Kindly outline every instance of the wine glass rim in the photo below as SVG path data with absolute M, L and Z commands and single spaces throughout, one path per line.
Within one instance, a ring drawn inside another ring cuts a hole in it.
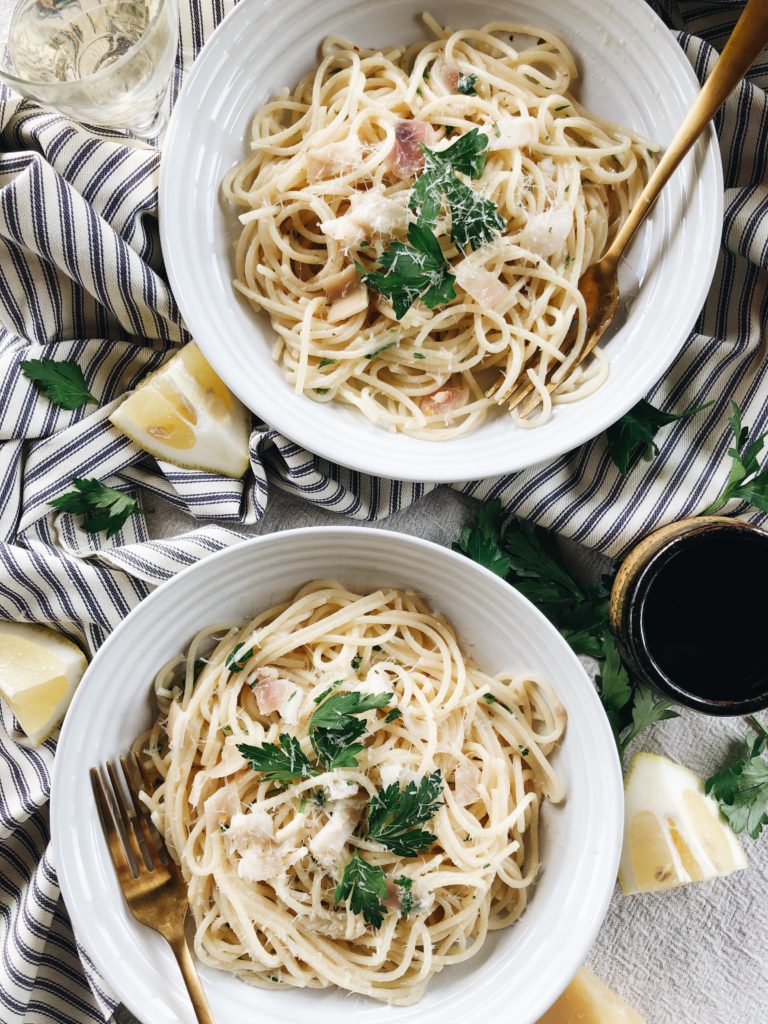
M 167 8 L 171 7 L 176 11 L 177 5 L 176 0 L 158 0 L 158 5 L 156 11 L 139 38 L 127 51 L 110 64 L 85 77 L 68 81 L 62 80 L 41 80 L 21 77 L 12 73 L 0 63 L 0 79 L 10 85 L 31 86 L 52 86 L 62 90 L 67 91 L 84 83 L 98 82 L 126 64 L 134 55 L 136 49 L 141 46 Z M 7 52 L 7 40 L 4 46 Z

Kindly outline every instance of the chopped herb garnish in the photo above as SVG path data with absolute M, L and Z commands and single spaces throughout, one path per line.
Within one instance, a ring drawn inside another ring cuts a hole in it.
M 378 644 L 372 646 L 372 651 L 377 652 L 381 652 L 382 650 L 382 646 Z
M 263 773 L 265 780 L 277 782 L 284 785 L 317 775 L 318 771 L 311 763 L 301 749 L 298 739 L 287 734 L 280 734 L 279 745 L 267 743 L 259 747 L 244 743 L 238 744 L 237 748 L 253 771 Z
M 388 713 L 385 717 L 384 721 L 388 724 L 402 717 L 402 713 L 399 709 L 395 708 L 388 712 Z
M 232 673 L 237 673 L 241 672 L 254 653 L 253 647 L 243 651 L 246 643 L 240 642 L 229 653 L 225 661 L 225 668 Z
M 566 110 L 570 108 L 570 104 L 565 104 L 554 108 L 555 112 L 560 112 L 564 110 Z
M 320 704 L 331 692 L 333 687 L 328 687 L 316 697 L 312 699 L 315 704 Z
M 204 667 L 207 663 L 205 659 L 200 658 L 195 660 L 193 664 L 193 684 L 197 682 L 198 678 Z
M 414 352 L 413 354 L 413 358 L 416 359 L 422 360 L 426 358 L 425 354 L 421 352 Z
M 52 404 L 67 410 L 73 410 L 89 403 L 96 403 L 97 399 L 89 392 L 82 370 L 76 362 L 71 360 L 58 361 L 46 358 L 20 361 L 21 372 L 41 390 Z
M 413 880 L 407 876 L 403 875 L 394 879 L 394 883 L 400 888 L 401 917 L 407 917 L 414 907 L 414 902 L 412 890 L 413 886 Z
M 337 904 L 348 900 L 351 911 L 356 914 L 361 914 L 366 922 L 376 929 L 380 926 L 387 909 L 383 901 L 386 895 L 386 877 L 382 868 L 371 864 L 360 855 L 359 851 L 355 850 L 351 859 L 346 865 L 341 878 L 334 891 L 334 900 Z
M 129 517 L 139 511 L 138 500 L 125 493 L 111 488 L 94 479 L 76 478 L 72 482 L 75 489 L 50 501 L 50 505 L 65 512 L 83 517 L 83 528 L 88 532 L 97 532 L 105 530 L 108 538 L 117 533 L 123 526 Z
M 319 368 L 323 368 L 327 366 L 336 364 L 337 360 L 336 359 L 324 357 L 319 364 Z
M 460 74 L 457 85 L 457 93 L 464 95 L 477 95 L 476 87 L 478 75 L 474 74 L 467 74 L 469 75 Z
M 529 748 L 527 747 L 520 747 L 519 750 L 522 757 L 528 756 L 529 752 Z
M 229 831 L 228 830 L 230 826 L 229 823 L 224 822 L 220 822 L 220 831 L 223 832 Z
M 398 341 L 394 340 L 381 345 L 370 353 L 366 354 L 365 359 L 372 360 L 388 349 L 397 346 Z
M 361 248 L 365 248 L 369 247 L 370 243 L 366 238 L 359 243 L 359 247 Z
M 329 393 L 330 389 L 326 388 L 315 388 L 314 390 L 316 394 L 324 395 Z
M 326 800 L 325 794 L 322 789 L 318 789 L 313 792 L 313 799 L 317 807 L 321 809 L 325 806 Z
M 648 149 L 647 148 L 647 153 L 650 158 L 654 158 L 656 154 L 654 150 Z
M 233 734 L 233 730 L 231 726 L 226 724 L 221 727 L 222 731 L 225 736 L 229 736 Z
M 431 75 L 432 64 L 428 63 L 424 68 L 422 76 L 423 80 L 428 81 Z
M 357 671 L 360 667 L 362 663 L 362 655 L 356 655 L 351 662 L 351 666 L 353 671 Z
M 378 791 L 369 804 L 367 838 L 384 846 L 398 856 L 411 857 L 428 849 L 437 840 L 433 834 L 417 827 L 431 820 L 443 803 L 440 797 L 443 782 L 441 772 L 437 771 L 422 778 L 418 786 L 412 780 L 402 791 L 396 783 Z
M 498 122 L 494 121 L 492 125 L 494 133 L 497 139 L 501 137 L 501 131 Z
M 303 814 L 305 811 L 307 801 L 306 794 L 302 794 L 299 806 L 299 813 Z

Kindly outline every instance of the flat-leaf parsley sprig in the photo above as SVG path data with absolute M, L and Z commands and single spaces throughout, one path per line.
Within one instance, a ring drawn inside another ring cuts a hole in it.
M 497 500 L 485 505 L 478 513 L 473 525 L 464 527 L 454 548 L 493 571 L 516 587 L 549 618 L 576 652 L 594 657 L 598 664 L 596 685 L 611 725 L 622 761 L 629 743 L 654 722 L 678 716 L 667 701 L 655 699 L 651 691 L 635 681 L 621 658 L 608 618 L 608 591 L 610 580 L 604 580 L 600 586 L 583 586 L 575 580 L 563 562 L 553 534 L 541 528 L 529 528 L 513 517 L 503 522 L 501 503 Z
M 716 500 L 709 505 L 701 514 L 710 515 L 732 500 L 746 502 L 763 511 L 768 512 L 768 466 L 760 467 L 759 457 L 764 447 L 768 432 L 764 432 L 749 443 L 749 428 L 742 424 L 740 407 L 732 400 L 731 413 L 728 422 L 735 439 L 735 445 L 727 450 L 732 462 L 731 469 L 723 490 Z
M 379 928 L 388 909 L 384 902 L 387 886 L 385 873 L 381 867 L 370 863 L 361 856 L 359 851 L 355 850 L 352 857 L 345 867 L 341 878 L 334 890 L 334 901 L 338 904 L 348 900 L 350 908 L 354 914 L 362 914 L 365 921 L 374 928 Z
M 421 829 L 421 825 L 431 820 L 441 806 L 442 776 L 439 770 L 421 779 L 418 785 L 412 781 L 402 790 L 394 783 L 378 791 L 369 804 L 367 828 L 367 839 L 382 845 L 398 856 L 413 857 L 429 848 L 437 840 L 433 833 Z
M 83 528 L 88 532 L 106 531 L 108 539 L 120 530 L 130 516 L 139 511 L 139 504 L 136 498 L 107 486 L 95 479 L 75 478 L 72 482 L 75 489 L 48 502 L 52 507 L 83 518 Z
M 704 790 L 718 801 L 721 811 L 736 834 L 746 830 L 753 839 L 757 839 L 768 822 L 768 763 L 764 757 L 768 744 L 768 731 L 756 717 L 750 716 L 748 720 L 757 735 L 746 739 L 742 756 L 708 778 Z

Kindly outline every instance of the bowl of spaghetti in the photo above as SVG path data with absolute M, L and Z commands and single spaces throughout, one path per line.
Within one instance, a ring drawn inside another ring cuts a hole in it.
M 365 3 L 253 0 L 238 6 L 211 38 L 189 76 L 172 118 L 161 166 L 161 238 L 170 280 L 186 322 L 214 368 L 248 406 L 285 436 L 334 462 L 380 476 L 423 481 L 457 481 L 512 472 L 562 454 L 607 428 L 649 391 L 682 347 L 706 294 L 718 251 L 723 178 L 715 138 L 709 134 L 669 184 L 621 267 L 622 311 L 594 358 L 578 362 L 585 338 L 584 304 L 577 287 L 580 274 L 604 252 L 694 99 L 699 85 L 679 46 L 643 0 L 629 0 L 607 18 L 600 0 L 553 0 L 544 13 L 533 1 L 452 0 L 430 14 L 415 0 Z M 529 388 L 542 400 L 533 413 L 520 400 Z
M 359 528 L 313 528 L 258 538 L 205 560 L 162 586 L 133 612 L 98 652 L 71 706 L 59 743 L 52 797 L 53 831 L 60 882 L 79 939 L 109 985 L 148 1024 L 187 1020 L 185 994 L 169 949 L 129 915 L 117 885 L 89 789 L 88 768 L 133 746 L 153 782 L 143 797 L 188 886 L 195 954 L 215 1018 L 226 1020 L 245 1013 L 277 1021 L 329 1022 L 349 1013 L 373 1022 L 498 1020 L 514 1000 L 518 1024 L 532 1024 L 558 995 L 586 956 L 613 890 L 621 843 L 622 779 L 612 734 L 596 693 L 575 656 L 547 620 L 502 580 L 461 556 L 413 537 Z M 89 758 L 83 759 L 81 737 L 89 735 Z

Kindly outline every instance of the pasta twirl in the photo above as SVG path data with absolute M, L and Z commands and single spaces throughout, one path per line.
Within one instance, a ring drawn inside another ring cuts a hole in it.
M 146 801 L 188 884 L 198 957 L 261 986 L 340 987 L 398 1005 L 416 1001 L 435 972 L 476 955 L 489 931 L 510 925 L 521 915 L 539 868 L 539 818 L 542 802 L 562 800 L 564 788 L 549 760 L 565 729 L 565 712 L 548 683 L 526 675 L 485 675 L 463 655 L 451 626 L 414 594 L 389 589 L 358 595 L 329 580 L 303 586 L 293 599 L 266 611 L 243 627 L 214 626 L 199 633 L 186 655 L 167 665 L 155 681 L 162 715 L 136 748 L 157 774 L 158 784 Z M 419 852 L 394 852 L 392 839 L 372 839 L 373 805 L 385 790 L 394 801 L 426 779 L 437 780 L 440 798 L 421 823 L 430 832 Z M 334 702 L 364 701 L 370 708 L 355 716 L 357 742 L 343 767 L 325 770 L 313 724 Z M 381 881 L 379 925 L 372 925 L 338 890 L 356 857 Z M 253 767 L 244 751 L 293 751 L 279 780 Z M 214 636 L 215 648 L 202 659 Z
M 252 121 L 249 156 L 226 176 L 223 193 L 241 210 L 234 287 L 268 315 L 277 336 L 274 352 L 295 391 L 320 402 L 337 401 L 352 405 L 383 428 L 433 440 L 451 439 L 474 429 L 528 379 L 541 390 L 548 373 L 567 380 L 533 417 L 510 414 L 519 426 L 535 426 L 550 417 L 552 403 L 571 402 L 595 391 L 607 377 L 608 365 L 602 352 L 574 369 L 585 338 L 585 306 L 577 288 L 581 273 L 602 255 L 640 193 L 655 162 L 655 148 L 632 133 L 589 114 L 571 94 L 577 66 L 565 44 L 547 30 L 503 23 L 453 31 L 424 16 L 432 41 L 380 50 L 361 49 L 338 37 L 325 40 L 319 68 L 263 106 Z M 476 245 L 456 239 L 456 208 L 445 202 L 430 224 L 454 285 L 429 309 L 423 293 L 399 318 L 389 297 L 377 290 L 370 276 L 423 213 L 414 211 L 413 188 L 424 171 L 424 149 L 441 154 L 473 130 L 482 134 L 484 167 L 474 180 L 459 171 L 458 178 L 497 212 L 499 226 Z

